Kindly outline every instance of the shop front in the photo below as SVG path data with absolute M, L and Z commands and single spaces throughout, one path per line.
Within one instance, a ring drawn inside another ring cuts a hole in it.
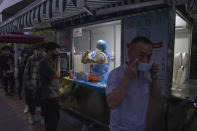
M 106 51 L 108 55 L 104 55 L 98 59 L 102 60 L 110 57 L 105 64 L 108 65 L 107 69 L 107 73 L 109 73 L 115 68 L 127 62 L 127 45 L 135 36 L 144 36 L 150 39 L 153 43 L 153 52 L 151 61 L 159 65 L 159 71 L 158 75 L 161 82 L 162 94 L 164 102 L 151 100 L 148 115 L 148 123 L 152 123 L 149 126 L 151 131 L 152 125 L 159 125 L 157 119 L 164 120 L 164 110 L 166 110 L 166 100 L 171 96 L 180 97 L 176 93 L 181 85 L 188 81 L 190 68 L 191 30 L 190 21 L 185 21 L 184 17 L 179 13 L 176 12 L 175 0 L 130 0 L 115 0 L 111 1 L 99 0 L 92 1 L 90 0 L 79 2 L 59 0 L 51 0 L 42 2 L 40 1 L 22 15 L 16 15 L 11 23 L 6 22 L 1 25 L 1 35 L 16 28 L 11 27 L 18 21 L 17 29 L 29 24 L 46 23 L 51 23 L 51 28 L 57 32 L 57 42 L 61 47 L 61 74 L 62 72 L 61 88 L 59 89 L 60 99 L 59 103 L 62 110 L 68 111 L 70 113 L 91 123 L 99 125 L 103 127 L 103 130 L 108 129 L 109 121 L 109 110 L 106 100 L 106 91 L 107 79 L 102 79 L 94 74 L 95 64 L 99 64 L 99 62 L 84 62 L 84 55 L 92 58 L 91 52 L 96 52 L 97 44 L 99 40 L 105 41 L 107 45 Z M 158 130 L 165 129 L 163 124 Z
M 191 99 L 196 96 L 197 90 L 196 92 L 195 86 L 196 81 L 195 79 L 191 79 L 190 74 L 191 60 L 192 40 L 192 23 L 184 16 L 177 12 L 176 17 L 175 39 L 174 54 L 173 74 L 172 91 L 172 95 L 176 97 L 180 97 L 180 98 L 184 99 L 188 97 Z
M 87 25 L 87 26 L 73 28 L 71 32 L 73 36 L 71 40 L 72 42 L 72 60 L 74 79 L 70 79 L 71 78 L 66 77 L 62 80 L 62 84 L 66 86 L 59 90 L 62 92 L 62 97 L 60 95 L 60 104 L 64 109 L 72 107 L 72 111 L 77 111 L 83 115 L 87 117 L 95 120 L 102 123 L 107 125 L 109 122 L 109 109 L 106 102 L 106 94 L 105 96 L 106 88 L 106 82 L 102 81 L 98 81 L 90 82 L 90 80 L 85 80 L 85 74 L 90 77 L 92 73 L 92 63 L 83 64 L 81 61 L 83 53 L 87 51 L 87 50 L 94 51 L 96 50 L 96 43 L 98 40 L 102 40 L 106 41 L 108 47 L 107 51 L 110 55 L 110 61 L 109 68 L 108 72 L 111 72 L 115 68 L 121 65 L 121 20 L 115 20 L 117 21 L 106 22 L 104 23 Z M 60 32 L 58 37 L 62 37 Z M 70 96 L 70 99 L 65 99 Z M 69 91 L 71 94 L 67 94 Z M 63 92 L 68 92 L 64 94 Z M 68 42 L 63 42 L 66 43 Z
M 58 42 L 62 47 L 68 49 L 70 56 L 71 60 L 69 61 L 70 69 L 69 73 L 62 80 L 62 87 L 60 90 L 60 105 L 62 109 L 73 113 L 93 123 L 95 123 L 107 129 L 109 124 L 109 109 L 106 102 L 106 81 L 101 81 L 98 79 L 92 81 L 90 77 L 93 73 L 93 68 L 92 63 L 87 63 L 85 64 L 82 62 L 83 54 L 88 51 L 92 52 L 96 50 L 96 44 L 98 40 L 102 40 L 106 41 L 108 47 L 106 51 L 110 54 L 110 63 L 108 72 L 110 73 L 114 68 L 118 67 L 123 64 L 128 60 L 127 55 L 127 45 L 134 37 L 139 36 L 144 36 L 150 39 L 153 43 L 153 52 L 152 61 L 158 64 L 160 69 L 159 73 L 159 77 L 161 81 L 162 93 L 164 97 L 166 95 L 167 61 L 167 57 L 169 29 L 168 18 L 169 8 L 161 8 L 154 10 L 150 10 L 146 12 L 140 12 L 133 14 L 128 15 L 128 14 L 113 18 L 114 19 L 107 19 L 100 21 L 91 22 L 86 24 L 73 26 L 73 27 L 66 28 L 63 30 L 57 30 L 57 34 Z M 157 116 L 155 117 L 164 117 L 157 115 L 162 111 L 155 111 Z M 154 112 L 151 110 L 150 114 Z M 58 28 L 61 25 L 57 25 Z M 163 106 L 163 102 L 162 104 L 159 106 Z M 87 80 L 87 75 L 89 76 Z M 149 121 L 151 121 L 151 117 Z
M 64 77 L 62 81 L 62 87 L 60 90 L 60 104 L 62 108 L 70 111 L 87 120 L 107 128 L 109 123 L 109 109 L 106 102 L 106 82 L 100 81 L 91 81 L 90 79 L 86 80 L 86 75 L 92 75 L 92 64 L 90 63 L 85 64 L 81 62 L 84 53 L 88 50 L 95 51 L 96 47 L 96 42 L 99 40 L 104 40 L 108 45 L 107 52 L 111 55 L 111 60 L 109 68 L 109 73 L 115 68 L 123 64 L 128 60 L 127 55 L 127 45 L 135 36 L 144 36 L 150 39 L 153 43 L 153 53 L 151 61 L 157 63 L 159 66 L 159 71 L 158 75 L 161 81 L 162 95 L 163 97 L 158 101 L 151 99 L 148 115 L 149 130 L 156 129 L 155 125 L 159 125 L 158 131 L 160 128 L 167 130 L 168 124 L 167 118 L 168 114 L 168 101 L 166 105 L 166 100 L 170 101 L 171 97 L 178 99 L 192 96 L 187 94 L 190 87 L 187 83 L 193 83 L 190 79 L 190 66 L 192 26 L 190 19 L 185 19 L 184 15 L 173 7 L 169 7 L 164 4 L 157 6 L 149 6 L 143 10 L 138 10 L 139 8 L 135 11 L 131 9 L 128 11 L 123 11 L 105 16 L 96 16 L 89 19 L 77 21 L 69 22 L 65 24 L 61 23 L 55 25 L 59 39 L 59 43 L 65 44 L 69 50 L 71 60 L 69 63 L 74 75 Z M 180 94 L 185 90 L 185 94 Z M 141 7 L 143 8 L 143 3 Z

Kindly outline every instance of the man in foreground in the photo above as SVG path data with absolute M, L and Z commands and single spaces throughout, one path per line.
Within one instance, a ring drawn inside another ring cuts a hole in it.
M 115 69 L 110 73 L 107 84 L 107 99 L 108 105 L 111 109 L 110 114 L 110 131 L 146 131 L 146 118 L 150 94 L 154 97 L 159 98 L 161 95 L 160 81 L 157 75 L 158 71 L 158 65 L 151 62 L 152 50 L 152 42 L 144 37 L 137 37 L 132 40 L 132 42 L 128 44 L 128 55 L 129 61 L 122 66 Z

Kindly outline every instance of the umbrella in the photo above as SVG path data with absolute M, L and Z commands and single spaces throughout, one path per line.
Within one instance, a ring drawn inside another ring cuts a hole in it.
M 5 34 L 7 35 L 0 36 L 0 42 L 5 43 L 17 43 L 21 44 L 25 43 L 29 44 L 40 43 L 44 41 L 45 40 L 41 37 L 34 36 L 22 34 Z

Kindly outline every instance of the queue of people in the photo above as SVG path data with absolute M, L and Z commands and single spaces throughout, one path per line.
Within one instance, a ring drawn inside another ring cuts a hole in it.
M 58 56 L 59 51 L 60 47 L 57 43 L 49 42 L 48 43 L 38 44 L 33 47 L 33 51 L 32 55 L 28 57 L 28 54 L 23 51 L 22 50 L 20 58 L 18 61 L 18 73 L 17 77 L 18 81 L 18 85 L 17 89 L 19 99 L 22 100 L 23 96 L 22 93 L 24 90 L 24 97 L 26 106 L 24 112 L 29 112 L 29 118 L 28 122 L 33 125 L 35 122 L 35 113 L 36 109 L 40 109 L 41 113 L 41 124 L 45 124 L 45 131 L 56 131 L 58 126 L 59 117 L 58 94 L 59 83 L 60 73 L 60 56 Z M 10 47 L 5 46 L 1 49 L 1 53 L 0 60 L 1 61 L 0 68 L 0 73 L 1 87 L 3 87 L 5 91 L 5 96 L 14 96 L 16 89 L 15 90 L 14 63 L 14 58 L 10 51 Z
M 109 124 L 110 131 L 146 131 L 147 125 L 147 113 L 150 95 L 151 96 L 158 99 L 161 95 L 160 81 L 157 75 L 159 69 L 157 64 L 151 62 L 152 50 L 152 42 L 148 39 L 144 37 L 135 37 L 128 45 L 128 55 L 129 61 L 123 65 L 111 71 L 107 80 L 106 96 L 108 105 L 110 109 L 110 126 Z M 21 54 L 21 60 L 19 66 L 19 72 L 18 76 L 19 84 L 18 92 L 20 100 L 22 98 L 21 92 L 23 87 L 25 91 L 25 100 L 28 108 L 29 116 L 29 123 L 34 124 L 34 116 L 36 107 L 41 107 L 41 112 L 42 120 L 45 126 L 46 131 L 56 131 L 60 117 L 58 102 L 58 89 L 60 85 L 59 79 L 60 77 L 60 57 L 58 53 L 61 47 L 57 44 L 52 42 L 50 43 L 46 43 L 38 46 L 34 46 L 32 55 L 27 59 L 23 58 L 25 54 Z M 6 95 L 11 95 L 14 91 L 12 87 L 13 85 L 11 80 L 10 84 L 10 92 L 8 89 L 8 79 L 12 80 L 13 67 L 12 58 L 7 56 L 8 52 L 6 48 L 2 50 L 2 55 L 1 60 L 6 59 L 5 62 L 1 67 L 1 83 L 3 83 Z M 107 47 L 105 41 L 98 41 L 97 46 L 98 49 L 105 53 L 107 59 L 111 58 L 105 50 Z M 104 65 L 100 66 L 98 62 L 94 65 L 95 72 L 99 69 L 103 69 L 105 77 L 106 76 L 109 64 L 110 60 Z

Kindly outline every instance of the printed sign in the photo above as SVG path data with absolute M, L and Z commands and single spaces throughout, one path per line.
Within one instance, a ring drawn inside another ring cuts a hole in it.
M 65 31 L 57 32 L 57 42 L 61 47 L 66 49 L 67 51 L 71 51 L 71 44 L 72 46 L 71 42 L 72 44 L 71 39 L 71 34 L 70 30 Z
M 124 62 L 126 62 L 127 58 L 127 45 L 134 37 L 139 36 L 144 36 L 150 39 L 153 43 L 153 50 L 152 61 L 158 64 L 159 66 L 159 71 L 158 75 L 161 81 L 162 91 L 163 94 L 165 94 L 166 84 L 166 79 L 167 59 L 167 53 L 168 33 L 168 12 L 167 10 L 163 10 L 161 11 L 157 11 L 150 13 L 140 15 L 127 18 L 123 20 L 123 28 L 124 37 L 123 35 L 124 43 L 124 53 L 125 51 L 124 58 Z
M 73 30 L 73 37 L 82 37 L 82 28 L 76 28 L 74 29 Z

